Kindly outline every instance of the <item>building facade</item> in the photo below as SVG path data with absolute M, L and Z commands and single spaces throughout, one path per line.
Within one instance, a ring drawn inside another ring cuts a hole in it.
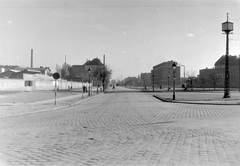
M 102 70 L 104 69 L 104 65 L 101 63 L 100 59 L 96 58 L 94 58 L 94 59 L 90 61 L 88 60 L 85 64 L 81 65 L 73 65 L 69 70 L 70 75 L 65 78 L 68 80 L 78 81 L 89 82 L 89 77 L 90 75 L 90 80 L 93 81 L 94 86 L 101 84 L 101 81 L 97 80 L 96 75 L 94 77 L 94 74 L 96 74 L 96 71 Z M 90 68 L 90 72 L 89 74 L 89 70 Z
M 141 73 L 141 84 L 144 86 L 151 86 L 151 73 Z
M 154 85 L 154 87 L 160 87 L 165 88 L 169 86 L 172 87 L 173 85 L 173 70 L 172 65 L 174 61 L 166 61 L 168 62 L 164 62 L 154 66 L 153 65 L 153 69 L 151 71 L 151 85 Z M 175 79 L 176 77 L 175 83 L 176 87 L 181 86 L 180 79 L 180 66 L 177 66 L 175 74 Z M 153 77 L 154 75 L 154 79 Z
M 204 69 L 200 70 L 199 75 L 199 83 L 200 87 L 205 88 L 224 88 L 225 84 L 225 55 L 224 55 L 218 59 L 214 65 L 215 67 L 211 69 Z M 239 69 L 240 63 L 240 58 L 239 58 L 236 56 L 229 56 L 229 65 L 230 83 L 230 88 L 237 88 L 240 86 L 239 81 L 239 73 L 240 67 Z

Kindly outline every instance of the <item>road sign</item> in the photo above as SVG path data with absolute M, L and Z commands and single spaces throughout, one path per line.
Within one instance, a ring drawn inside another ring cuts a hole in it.
M 60 74 L 56 72 L 56 73 L 53 74 L 53 78 L 56 80 L 60 78 Z
M 56 104 L 56 97 L 57 85 L 57 81 L 56 80 L 60 78 L 60 74 L 56 72 L 56 73 L 53 74 L 53 78 L 55 79 L 55 106 Z

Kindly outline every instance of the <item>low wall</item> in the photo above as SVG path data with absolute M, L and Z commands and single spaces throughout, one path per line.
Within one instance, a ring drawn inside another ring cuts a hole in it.
M 0 91 L 23 91 L 25 90 L 24 81 L 23 79 L 1 79 L 0 77 Z
M 55 88 L 55 80 L 32 80 L 14 79 L 4 79 L 0 78 L 0 91 L 26 91 L 45 90 L 54 90 Z M 56 81 L 57 87 L 60 90 L 66 90 L 71 88 L 73 89 L 80 88 L 81 90 L 82 86 L 88 86 L 88 83 L 77 82 L 62 80 L 60 79 Z

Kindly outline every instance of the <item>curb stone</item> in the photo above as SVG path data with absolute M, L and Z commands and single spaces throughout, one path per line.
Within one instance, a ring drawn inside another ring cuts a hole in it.
M 89 100 L 99 97 L 100 97 L 105 93 L 100 93 L 102 94 L 95 95 L 79 101 L 74 103 L 67 104 L 62 106 L 58 106 L 51 108 L 42 109 L 36 110 L 32 112 L 22 112 L 11 115 L 7 115 L 2 117 L 0 117 L 0 119 L 3 118 L 18 116 L 26 115 L 36 113 L 46 112 L 49 111 L 53 111 L 62 109 L 67 108 L 78 105 Z M 31 106 L 31 104 L 21 104 L 19 105 Z M 17 106 L 15 105 L 7 105 L 10 106 Z
M 159 96 L 154 95 L 152 96 L 162 101 L 163 102 L 175 103 L 186 104 L 194 104 L 209 105 L 240 105 L 240 102 L 236 103 L 238 102 L 232 103 L 216 103 L 216 100 L 214 104 L 214 100 L 213 102 L 209 102 L 208 104 L 208 102 L 200 101 L 199 102 L 193 101 L 175 101 L 177 100 L 173 101 L 172 99 L 167 98 L 167 99 L 159 97 Z

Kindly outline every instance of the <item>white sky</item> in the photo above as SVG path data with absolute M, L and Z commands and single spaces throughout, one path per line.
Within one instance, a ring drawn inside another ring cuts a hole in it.
M 142 72 L 150 72 L 153 66 L 165 61 L 174 60 L 184 65 L 187 71 L 194 71 L 197 75 L 199 70 L 207 67 L 211 68 L 214 64 L 226 51 L 226 38 L 221 29 L 221 24 L 226 21 L 227 17 L 226 13 L 229 13 L 229 21 L 234 22 L 234 30 L 230 37 L 230 55 L 240 55 L 240 0 L 0 0 L 0 65 L 15 65 L 30 66 L 31 49 L 33 49 L 34 55 L 34 67 L 45 66 L 50 68 L 54 73 L 56 64 L 62 65 L 65 60 L 65 55 L 67 55 L 67 63 L 71 65 L 81 65 L 88 59 L 98 58 L 103 59 L 103 54 L 106 54 L 106 63 L 113 71 L 113 78 L 124 78 L 130 76 L 136 76 Z

